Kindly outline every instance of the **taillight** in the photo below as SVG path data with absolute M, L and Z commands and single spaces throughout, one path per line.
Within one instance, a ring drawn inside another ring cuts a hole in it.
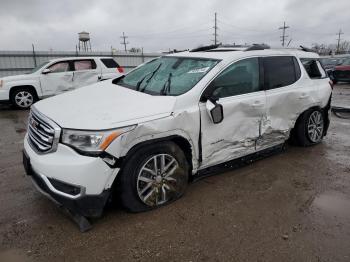
M 334 85 L 333 81 L 331 80 L 330 79 L 329 83 L 332 89 L 333 89 Z
M 124 73 L 124 68 L 122 67 L 117 67 L 117 71 L 120 73 Z

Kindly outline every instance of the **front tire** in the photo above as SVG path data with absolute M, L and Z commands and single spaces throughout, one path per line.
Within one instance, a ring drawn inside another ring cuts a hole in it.
M 30 89 L 26 88 L 16 88 L 15 90 L 11 92 L 11 96 L 10 98 L 11 104 L 17 108 L 24 109 L 28 109 L 36 100 L 36 95 L 34 91 Z
M 322 110 L 316 108 L 305 111 L 300 117 L 295 126 L 294 139 L 298 145 L 303 146 L 309 146 L 317 144 L 321 142 L 324 136 L 325 124 L 324 114 L 323 114 Z
M 184 193 L 187 187 L 189 176 L 189 165 L 183 152 L 174 142 L 163 142 L 144 146 L 125 159 L 126 163 L 121 171 L 118 190 L 120 200 L 123 207 L 132 212 L 140 212 L 150 210 L 170 203 L 181 197 Z

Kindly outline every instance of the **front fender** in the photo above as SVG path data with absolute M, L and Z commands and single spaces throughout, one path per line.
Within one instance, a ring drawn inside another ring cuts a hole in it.
M 37 94 L 39 98 L 42 97 L 42 91 L 40 86 L 40 82 L 38 78 L 38 80 L 32 79 L 34 80 L 19 80 L 7 82 L 7 84 L 5 81 L 5 88 L 6 88 L 10 91 L 12 88 L 25 86 L 29 86 L 33 87 L 36 91 Z
M 193 171 L 197 169 L 199 164 L 198 159 L 199 154 L 198 149 L 199 122 L 199 118 L 191 120 L 191 116 L 185 112 L 175 116 L 171 116 L 164 118 L 139 124 L 133 131 L 123 134 L 111 143 L 106 152 L 118 158 L 121 158 L 127 155 L 130 150 L 139 144 L 149 141 L 153 142 L 161 140 L 171 140 L 175 137 L 183 138 L 190 144 L 191 150 Z M 188 122 L 188 124 L 184 123 Z

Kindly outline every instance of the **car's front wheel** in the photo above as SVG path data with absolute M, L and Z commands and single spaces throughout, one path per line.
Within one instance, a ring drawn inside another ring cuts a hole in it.
M 34 91 L 30 89 L 26 88 L 16 88 L 15 90 L 11 92 L 11 96 L 10 98 L 12 105 L 13 105 L 18 108 L 22 109 L 26 109 L 30 107 L 36 100 L 36 96 Z
M 174 142 L 162 142 L 149 145 L 139 149 L 126 159 L 126 163 L 121 172 L 119 182 L 119 195 L 122 205 L 131 212 L 139 212 L 149 210 L 169 203 L 181 197 L 184 193 L 188 184 L 189 172 L 189 166 L 183 151 Z

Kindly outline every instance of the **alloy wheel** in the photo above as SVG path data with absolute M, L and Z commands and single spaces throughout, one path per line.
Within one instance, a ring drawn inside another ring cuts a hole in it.
M 145 163 L 140 170 L 137 179 L 137 189 L 138 195 L 142 202 L 149 206 L 158 206 L 163 204 L 167 202 L 182 191 L 183 185 L 187 181 L 184 181 L 182 173 L 177 160 L 172 156 L 168 154 L 158 154 L 152 156 L 145 161 Z
M 15 99 L 16 105 L 22 108 L 26 108 L 32 105 L 34 101 L 34 97 L 33 96 L 30 92 L 25 91 L 21 91 L 16 94 Z
M 307 130 L 309 138 L 311 141 L 311 142 L 315 143 L 319 142 L 322 138 L 323 134 L 324 124 L 322 113 L 318 111 L 314 111 L 310 116 L 308 121 Z

